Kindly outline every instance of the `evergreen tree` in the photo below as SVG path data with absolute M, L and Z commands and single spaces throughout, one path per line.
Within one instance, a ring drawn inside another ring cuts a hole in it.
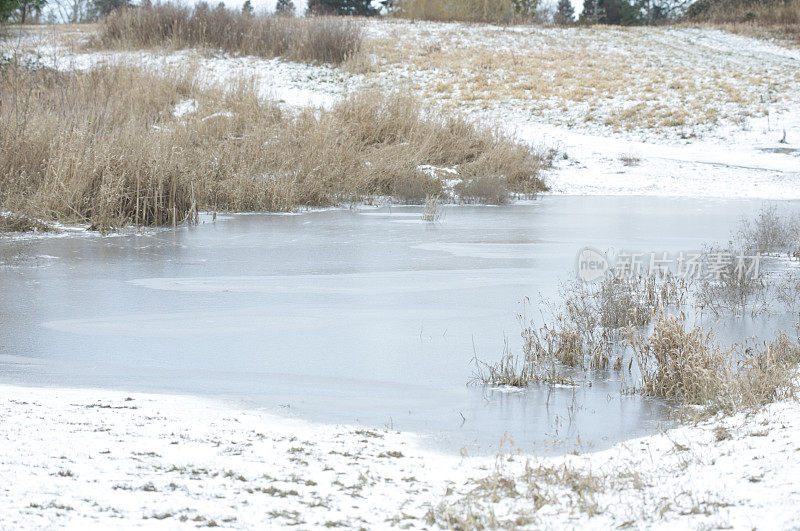
M 242 14 L 250 16 L 251 15 L 253 15 L 254 10 L 253 8 L 250 0 L 245 0 L 245 1 L 242 6 Z
M 292 0 L 278 0 L 276 6 L 275 10 L 275 14 L 281 16 L 294 16 L 296 13 L 296 9 L 294 4 Z
M 17 8 L 18 4 L 17 0 L 0 0 L 0 23 L 6 22 Z
M 373 16 L 377 15 L 379 10 L 373 7 L 371 0 L 308 0 L 307 13 L 313 15 Z
M 568 24 L 574 21 L 574 9 L 570 0 L 559 0 L 557 6 L 556 11 L 554 15 L 554 22 L 557 24 Z
M 641 0 L 584 0 L 584 11 L 580 16 L 580 20 L 585 22 L 606 24 L 613 25 L 633 25 L 646 23 L 649 15 Z
M 131 5 L 129 0 L 92 0 L 89 9 L 88 15 L 90 20 L 96 20 L 107 15 L 113 11 L 120 8 L 127 7 Z

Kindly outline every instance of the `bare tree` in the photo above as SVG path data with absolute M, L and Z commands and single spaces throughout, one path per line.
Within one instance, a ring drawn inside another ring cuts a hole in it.
M 56 22 L 67 23 L 73 23 L 82 22 L 88 20 L 89 16 L 90 0 L 53 0 L 50 2 L 52 15 Z

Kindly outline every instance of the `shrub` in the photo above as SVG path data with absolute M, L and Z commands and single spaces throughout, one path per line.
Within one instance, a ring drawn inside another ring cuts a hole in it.
M 728 248 L 710 247 L 703 252 L 702 257 L 706 269 L 709 273 L 698 279 L 695 293 L 698 305 L 701 309 L 710 311 L 716 316 L 733 314 L 741 316 L 748 312 L 754 316 L 766 311 L 768 303 L 768 287 L 761 267 L 755 268 L 752 260 L 746 251 L 730 246 Z

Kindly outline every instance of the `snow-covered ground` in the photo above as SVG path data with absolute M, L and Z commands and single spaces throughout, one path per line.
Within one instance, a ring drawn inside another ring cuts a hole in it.
M 495 459 L 436 454 L 422 448 L 414 435 L 352 427 L 315 425 L 191 397 L 126 394 L 104 390 L 44 389 L 0 386 L 0 528 L 182 526 L 266 527 L 276 525 L 365 527 L 455 525 L 463 517 L 488 526 L 798 528 L 800 501 L 800 404 L 793 402 L 776 403 L 759 412 L 718 419 L 615 446 L 603 452 L 543 459 L 523 453 Z M 554 193 L 800 199 L 800 50 L 707 29 L 672 28 L 622 29 L 505 28 L 392 21 L 367 23 L 366 55 L 359 64 L 341 68 L 192 51 L 109 52 L 85 50 L 80 36 L 65 40 L 63 34 L 28 36 L 6 45 L 6 50 L 40 55 L 40 61 L 62 69 L 84 69 L 105 61 L 178 73 L 190 67 L 211 83 L 251 77 L 264 95 L 290 106 L 330 105 L 349 92 L 365 89 L 409 91 L 431 105 L 484 120 L 535 146 L 556 147 L 562 154 L 546 177 Z M 176 112 L 203 112 L 182 101 Z
M 535 146 L 555 147 L 564 154 L 546 178 L 554 193 L 800 199 L 800 49 L 703 28 L 550 28 L 474 26 L 398 21 L 366 22 L 365 54 L 358 61 L 339 67 L 193 51 L 92 51 L 85 48 L 86 36 L 63 33 L 31 35 L 7 43 L 5 54 L 13 49 L 39 55 L 42 61 L 62 69 L 85 69 L 102 62 L 139 65 L 175 74 L 190 68 L 210 82 L 226 83 L 239 78 L 253 79 L 264 97 L 271 97 L 289 106 L 329 106 L 347 93 L 360 90 L 400 91 L 413 93 L 432 106 L 448 112 L 461 112 L 503 128 L 518 138 Z
M 727 417 L 620 444 L 604 452 L 542 459 L 516 451 L 509 445 L 507 454 L 493 458 L 437 454 L 421 448 L 413 436 L 385 430 L 311 424 L 192 397 L 130 394 L 104 390 L 77 390 L 0 386 L 0 512 L 4 528 L 24 529 L 62 527 L 99 528 L 219 526 L 233 528 L 267 528 L 272 526 L 385 528 L 394 525 L 413 528 L 450 525 L 471 515 L 475 524 L 540 527 L 712 527 L 796 529 L 800 507 L 800 406 L 796 402 L 775 404 L 756 414 Z

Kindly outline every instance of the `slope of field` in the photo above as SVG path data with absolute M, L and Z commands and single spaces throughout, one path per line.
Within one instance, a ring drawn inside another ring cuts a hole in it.
M 0 479 L 0 511 L 5 525 L 17 529 L 139 527 L 172 529 L 201 527 L 256 528 L 267 526 L 400 528 L 467 527 L 617 527 L 789 529 L 795 527 L 799 497 L 800 408 L 796 402 L 774 404 L 755 416 L 739 415 L 620 444 L 604 452 L 541 459 L 512 449 L 495 459 L 438 454 L 421 448 L 414 436 L 381 429 L 315 425 L 191 397 L 133 394 L 101 390 L 38 389 L 0 386 Z
M 263 96 L 281 100 L 288 106 L 329 105 L 347 93 L 367 88 L 387 92 L 410 92 L 437 107 L 487 120 L 511 131 L 529 143 L 557 147 L 564 154 L 549 180 L 555 193 L 658 195 L 710 197 L 800 198 L 800 51 L 772 43 L 703 28 L 577 28 L 501 27 L 395 21 L 368 21 L 365 52 L 339 68 L 198 51 L 157 50 L 140 52 L 99 51 L 87 49 L 88 30 L 30 34 L 6 44 L 6 54 L 14 50 L 39 57 L 42 62 L 64 69 L 89 67 L 102 61 L 137 64 L 163 71 L 194 68 L 210 81 L 232 82 L 243 78 L 252 79 Z

